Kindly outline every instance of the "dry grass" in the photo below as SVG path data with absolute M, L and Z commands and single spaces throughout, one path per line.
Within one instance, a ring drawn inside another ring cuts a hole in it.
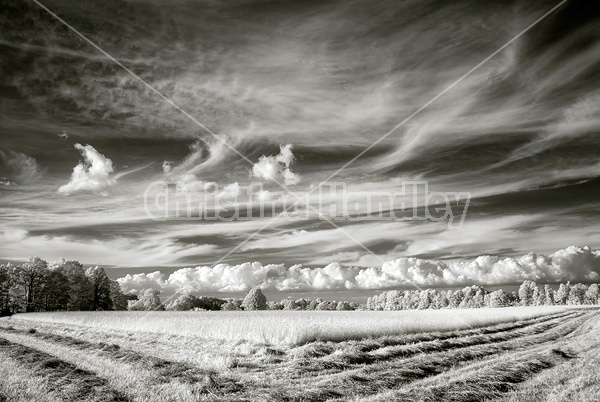
M 33 373 L 28 367 L 12 359 L 4 353 L 0 352 L 0 401 L 23 402 L 39 401 L 58 402 L 62 400 L 56 391 L 49 391 L 48 382 L 47 378 L 42 377 Z
M 319 312 L 269 312 L 224 314 L 217 312 L 179 314 L 156 313 L 154 332 L 131 330 L 133 324 L 118 322 L 112 327 L 92 326 L 93 322 L 105 324 L 108 314 L 91 314 L 85 319 L 76 314 L 72 319 L 79 325 L 62 323 L 54 316 L 42 314 L 21 315 L 0 321 L 0 339 L 45 353 L 105 380 L 106 387 L 133 401 L 311 401 L 343 400 L 470 401 L 492 400 L 505 397 L 507 401 L 528 401 L 525 395 L 544 385 L 535 379 L 543 378 L 555 387 L 554 392 L 545 396 L 559 395 L 557 399 L 541 398 L 536 400 L 584 400 L 598 390 L 599 382 L 593 375 L 582 372 L 595 364 L 584 359 L 584 348 L 599 349 L 600 317 L 595 310 L 575 309 L 537 309 L 515 308 L 495 310 L 495 317 L 487 316 L 489 310 L 480 310 L 401 312 L 377 314 L 379 326 L 367 329 L 375 320 L 366 319 L 361 328 L 349 330 L 350 324 L 357 326 L 364 312 Z M 210 339 L 228 328 L 251 317 L 256 320 L 253 331 L 269 327 L 277 313 L 284 319 L 277 325 L 288 325 L 296 317 L 295 328 L 287 329 L 293 337 L 273 337 L 284 333 L 274 329 L 269 332 L 272 344 L 252 333 L 246 338 L 232 336 L 229 341 Z M 298 329 L 302 323 L 313 322 L 320 316 L 326 323 L 320 327 L 333 329 L 334 333 L 328 338 L 308 341 L 319 337 Z M 188 323 L 187 335 L 172 335 L 164 325 L 170 314 L 175 326 Z M 195 331 L 215 325 L 219 316 L 228 320 L 207 334 Z M 565 367 L 571 367 L 568 375 L 579 380 L 574 384 L 559 375 Z M 30 367 L 22 366 L 36 378 L 43 378 Z M 339 317 L 352 318 L 349 323 L 335 322 Z M 0 395 L 7 394 L 2 385 Z
M 206 312 L 83 312 L 18 314 L 12 319 L 91 327 L 95 330 L 154 333 L 199 337 L 216 340 L 260 342 L 276 345 L 291 344 L 302 344 L 318 340 L 325 341 L 339 341 L 362 338 L 436 331 L 448 331 L 487 326 L 505 322 L 512 322 L 541 316 L 564 310 L 560 307 L 546 307 L 542 307 L 407 311 L 358 311 L 340 312 L 318 311 L 262 311 L 240 312 L 232 311 Z
M 20 344 L 10 342 L 5 339 L 0 339 L 0 352 L 11 360 L 17 361 L 22 364 L 34 375 L 44 378 L 47 391 L 59 393 L 62 399 L 82 401 L 107 402 L 129 401 L 124 396 L 108 387 L 106 380 L 98 377 L 93 373 L 79 368 L 54 356 Z

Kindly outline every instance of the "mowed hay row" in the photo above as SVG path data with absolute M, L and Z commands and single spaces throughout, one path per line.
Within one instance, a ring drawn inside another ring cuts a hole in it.
M 203 399 L 212 385 L 196 382 L 186 382 L 176 378 L 169 382 L 161 381 L 160 375 L 153 369 L 143 369 L 137 366 L 106 357 L 98 353 L 88 350 L 79 350 L 75 348 L 54 343 L 34 337 L 29 334 L 2 332 L 1 337 L 13 344 L 20 345 L 52 356 L 57 359 L 77 367 L 82 370 L 94 373 L 100 378 L 105 379 L 110 387 L 130 400 L 155 402 L 195 402 Z M 75 399 L 64 399 L 70 401 Z
M 192 343 L 184 337 L 167 337 L 155 334 L 153 340 L 142 342 L 135 338 L 124 337 L 119 333 L 113 332 L 112 337 L 103 337 L 95 336 L 95 329 L 90 327 L 83 331 L 71 331 L 58 324 L 35 322 L 38 330 L 31 335 L 82 349 L 90 349 L 115 355 L 117 359 L 137 360 L 140 364 L 151 365 L 166 365 L 168 361 L 178 361 L 172 350 L 185 349 L 191 355 L 203 354 L 203 361 L 188 359 L 183 361 L 210 371 L 225 368 L 251 367 L 256 366 L 259 371 L 264 364 L 277 364 L 291 357 L 300 376 L 308 373 L 301 369 L 303 359 L 311 362 L 330 354 L 342 352 L 349 357 L 345 366 L 354 361 L 364 363 L 384 359 L 393 353 L 406 357 L 412 353 L 421 353 L 426 350 L 449 346 L 454 343 L 460 345 L 469 342 L 485 341 L 485 335 L 503 333 L 558 317 L 564 317 L 578 313 L 574 311 L 567 311 L 512 323 L 497 324 L 493 326 L 455 331 L 410 334 L 337 342 L 313 342 L 298 347 L 286 348 L 269 347 L 265 345 L 229 345 L 225 348 L 219 345 L 212 346 L 202 341 L 198 349 L 198 342 Z M 30 321 L 14 320 L 6 327 L 6 322 L 0 321 L 0 330 L 27 332 L 34 323 Z M 206 359 L 211 359 L 215 364 L 208 365 L 204 364 Z M 225 354 L 219 349 L 229 349 L 229 355 Z M 307 369 L 316 368 L 312 363 Z
M 348 342 L 344 344 L 332 344 L 320 343 L 309 344 L 299 348 L 300 352 L 293 350 L 289 354 L 295 354 L 295 358 L 290 362 L 290 372 L 291 376 L 321 375 L 325 372 L 332 373 L 343 371 L 356 366 L 364 366 L 383 362 L 387 360 L 409 358 L 413 356 L 436 352 L 441 352 L 473 346 L 502 342 L 545 332 L 554 327 L 564 322 L 565 319 L 582 315 L 582 313 L 570 313 L 570 314 L 529 321 L 526 325 L 516 325 L 512 328 L 497 328 L 498 331 L 472 335 L 467 332 L 462 336 L 456 336 L 445 338 L 407 343 L 393 344 L 389 346 L 389 339 L 372 339 L 364 341 Z M 313 353 L 320 350 L 326 349 L 327 353 Z M 367 347 L 367 351 L 364 351 L 364 343 Z M 374 348 L 374 344 L 379 344 L 378 348 Z
M 27 402 L 36 401 L 59 402 L 63 400 L 57 390 L 51 390 L 48 382 L 48 378 L 38 375 L 26 365 L 18 362 L 2 352 L 0 352 L 0 402 Z
M 264 401 L 324 401 L 334 398 L 351 399 L 355 397 L 372 395 L 389 390 L 398 389 L 420 379 L 436 376 L 454 368 L 466 365 L 512 350 L 535 347 L 553 342 L 567 335 L 580 326 L 588 317 L 570 319 L 555 326 L 546 332 L 498 344 L 489 344 L 466 347 L 459 350 L 452 350 L 418 355 L 408 359 L 401 358 L 366 366 L 360 365 L 332 374 L 322 373 L 312 377 L 302 377 L 291 379 L 280 372 L 261 381 L 241 380 L 244 391 L 239 397 L 247 396 L 248 400 Z
M 589 313 L 568 333 L 558 338 L 555 342 L 538 344 L 496 355 L 490 359 L 479 361 L 469 365 L 459 366 L 440 375 L 415 382 L 409 386 L 399 389 L 360 399 L 362 401 L 386 401 L 391 400 L 414 401 L 462 401 L 500 400 L 508 402 L 557 401 L 597 401 L 600 382 L 594 373 L 597 366 L 597 351 L 600 346 L 600 338 L 597 333 L 600 328 L 600 318 L 598 314 Z
M 397 392 L 425 381 L 433 381 L 457 370 L 463 370 L 466 379 L 471 375 L 468 369 L 481 363 L 491 364 L 504 355 L 524 350 L 539 351 L 539 347 L 546 347 L 576 331 L 594 312 L 576 309 L 561 309 L 548 314 L 515 322 L 510 321 L 485 327 L 423 333 L 392 335 L 356 340 L 317 342 L 298 345 L 275 346 L 259 343 L 252 346 L 253 352 L 240 359 L 239 363 L 215 372 L 204 370 L 196 366 L 159 358 L 110 343 L 91 342 L 62 334 L 41 331 L 48 329 L 59 330 L 60 325 L 37 325 L 38 330 L 29 332 L 27 324 L 35 325 L 35 321 L 19 320 L 10 321 L 17 329 L 4 328 L 0 336 L 50 354 L 106 379 L 108 386 L 133 400 L 148 401 L 199 401 L 203 400 L 234 401 L 299 401 L 354 400 L 358 397 L 368 397 Z M 79 327 L 93 332 L 99 329 L 94 327 Z M 490 395 L 503 389 L 501 385 Z M 229 344 L 221 344 L 225 349 Z
M 368 402 L 396 400 L 410 402 L 476 402 L 496 399 L 513 390 L 521 383 L 543 371 L 561 364 L 575 356 L 558 349 L 539 350 L 537 347 L 535 351 L 516 353 L 509 353 L 496 358 L 474 368 L 469 367 L 464 373 L 459 370 L 453 371 L 442 379 L 436 378 L 429 381 L 416 383 L 410 387 L 382 393 L 375 396 L 358 399 L 364 402 Z
M 426 332 L 449 331 L 483 327 L 501 323 L 514 322 L 563 311 L 562 307 L 539 306 L 541 307 L 426 310 L 406 311 L 274 311 L 158 312 L 92 312 L 38 313 L 16 314 L 13 320 L 26 320 L 89 327 L 105 331 L 116 331 L 158 333 L 201 337 L 210 339 L 234 341 L 241 340 L 273 344 L 301 344 L 317 340 L 334 341 Z
M 44 385 L 36 393 L 38 398 L 44 397 L 46 401 L 46 392 L 49 400 L 65 400 L 80 401 L 111 402 L 130 401 L 124 395 L 110 388 L 107 381 L 86 370 L 81 369 L 74 365 L 41 351 L 16 343 L 10 342 L 0 337 L 0 355 L 10 360 L 20 363 L 24 369 L 26 378 L 33 376 L 43 379 L 40 383 Z M 1 389 L 11 391 L 11 384 L 3 382 Z M 27 383 L 28 387 L 32 384 Z
M 153 371 L 157 383 L 179 382 L 189 384 L 207 384 L 215 380 L 218 384 L 219 392 L 235 392 L 240 388 L 237 384 L 229 379 L 220 375 L 214 370 L 207 370 L 185 363 L 163 359 L 150 355 L 143 354 L 137 351 L 123 348 L 116 344 L 97 343 L 89 342 L 79 339 L 62 335 L 42 332 L 35 330 L 19 330 L 12 328 L 0 328 L 0 331 L 25 335 L 85 351 L 90 351 L 111 359 L 145 370 Z

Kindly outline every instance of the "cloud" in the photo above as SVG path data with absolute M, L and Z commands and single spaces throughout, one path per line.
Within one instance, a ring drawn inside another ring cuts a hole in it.
M 93 147 L 89 145 L 83 146 L 80 144 L 75 144 L 75 148 L 80 151 L 84 159 L 74 168 L 69 183 L 60 187 L 58 191 L 63 194 L 68 195 L 81 192 L 90 192 L 102 195 L 107 195 L 107 189 L 117 183 L 114 178 L 109 175 L 114 172 L 112 161 L 101 154 Z
M 226 185 L 223 189 L 219 194 L 220 199 L 237 199 L 237 198 L 240 194 L 240 188 L 239 184 L 237 182 Z
M 259 190 L 255 195 L 255 197 L 258 201 L 263 202 L 271 202 L 276 200 L 280 198 L 281 196 L 279 193 L 273 192 L 266 190 Z
M 321 268 L 311 268 L 298 265 L 286 268 L 284 264 L 263 265 L 258 262 L 249 262 L 237 265 L 219 264 L 213 267 L 202 266 L 177 270 L 166 279 L 160 273 L 128 275 L 118 280 L 126 291 L 138 292 L 144 288 L 169 289 L 177 292 L 246 291 L 256 286 L 279 291 L 301 290 L 310 291 L 357 289 L 382 289 L 403 286 L 459 286 L 475 284 L 486 285 L 515 284 L 527 280 L 549 283 L 561 281 L 596 281 L 600 279 L 600 250 L 595 251 L 587 247 L 572 246 L 549 255 L 531 253 L 518 257 L 503 258 L 491 256 L 480 256 L 472 261 L 448 262 L 421 259 L 412 257 L 400 258 L 383 263 L 380 267 L 347 267 L 335 262 Z
M 125 277 L 117 279 L 122 289 L 126 293 L 133 293 L 137 294 L 141 290 L 150 288 L 159 290 L 164 289 L 167 285 L 164 279 L 164 275 L 159 270 L 148 274 L 144 273 L 138 274 L 127 274 Z
M 6 185 L 25 183 L 39 178 L 43 173 L 43 169 L 40 168 L 34 158 L 23 153 L 8 150 L 8 151 L 0 150 L 0 171 L 5 172 L 7 177 L 2 177 L 3 184 Z
M 218 187 L 217 183 L 213 182 L 200 180 L 193 174 L 188 173 L 182 175 L 177 182 L 179 191 L 185 193 L 192 193 L 201 192 L 212 191 Z
M 292 152 L 292 147 L 291 143 L 286 145 L 281 145 L 279 154 L 275 156 L 261 156 L 258 162 L 253 165 L 252 170 L 253 177 L 261 178 L 266 180 L 279 181 L 283 179 L 286 186 L 297 185 L 300 181 L 300 175 L 291 171 L 290 169 L 290 165 L 294 160 L 295 158 Z
M 174 162 L 165 160 L 162 165 L 163 172 L 166 174 L 168 174 L 171 172 L 173 163 Z

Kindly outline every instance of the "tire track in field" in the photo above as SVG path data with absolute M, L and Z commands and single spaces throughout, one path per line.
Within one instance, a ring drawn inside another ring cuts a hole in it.
M 26 366 L 33 374 L 47 379 L 49 391 L 64 391 L 68 400 L 78 401 L 111 402 L 129 402 L 130 400 L 119 392 L 111 388 L 106 380 L 89 371 L 81 369 L 74 365 L 59 359 L 51 355 L 29 347 L 12 342 L 0 337 L 0 352 L 12 359 Z

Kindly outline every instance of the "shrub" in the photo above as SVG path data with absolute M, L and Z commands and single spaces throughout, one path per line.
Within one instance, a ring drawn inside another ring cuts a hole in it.
M 243 301 L 241 305 L 245 310 L 267 310 L 267 301 L 265 296 L 264 296 L 259 288 L 252 288 L 246 296 Z
M 227 302 L 223 305 L 222 305 L 221 309 L 225 311 L 231 311 L 240 310 L 240 309 L 235 303 L 231 302 Z

